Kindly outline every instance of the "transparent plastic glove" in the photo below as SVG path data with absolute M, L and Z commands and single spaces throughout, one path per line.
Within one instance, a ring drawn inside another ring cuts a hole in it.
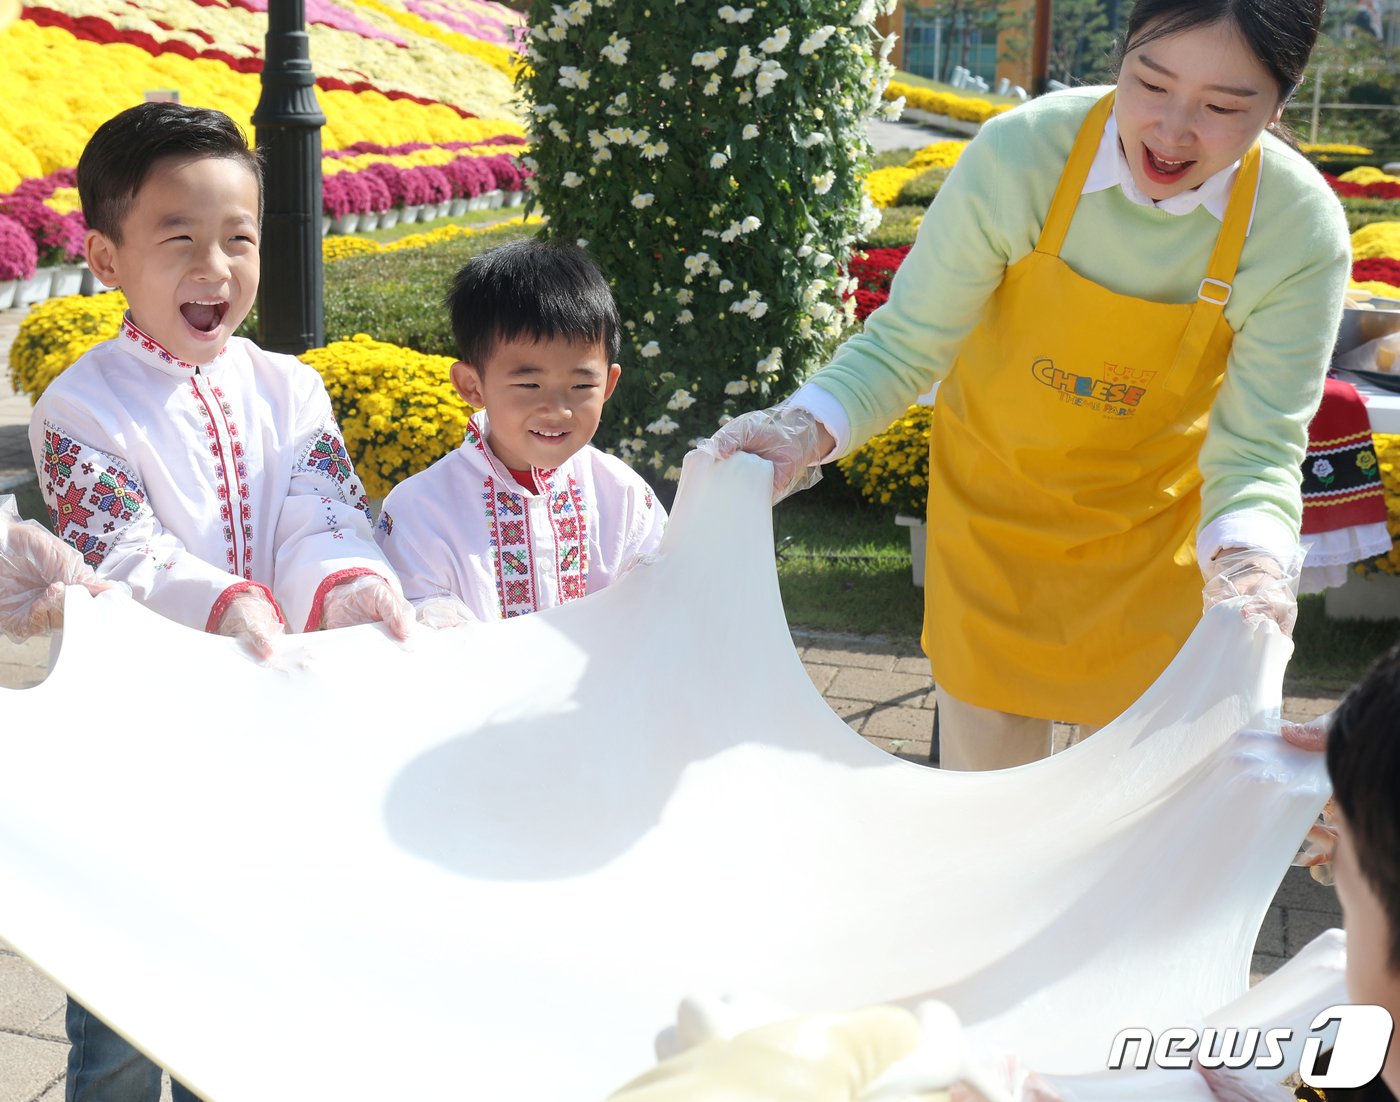
M 1302 846 L 1292 862 L 1294 866 L 1308 868 L 1312 878 L 1319 883 L 1328 886 L 1333 885 L 1334 879 L 1331 863 L 1338 835 L 1336 825 L 1336 807 L 1334 799 L 1329 799 L 1318 818 L 1310 828 Z M 1289 743 L 1302 749 L 1314 752 L 1325 752 L 1329 717 L 1325 716 L 1306 724 L 1282 724 L 1281 735 Z
M 916 1018 L 905 1009 L 884 1006 L 831 1015 L 814 1015 L 751 1029 L 732 1038 L 709 1040 L 678 1054 L 639 1077 L 610 1097 L 610 1102 L 857 1102 L 865 1088 L 889 1065 L 912 1050 L 921 1038 Z
M 720 460 L 741 451 L 756 454 L 766 459 L 773 465 L 774 503 L 817 482 L 821 476 L 820 462 L 835 444 L 831 434 L 806 410 L 795 407 L 780 406 L 746 413 L 730 421 L 711 437 L 698 441 L 696 448 Z
M 1207 610 L 1217 604 L 1237 596 L 1249 597 L 1241 612 L 1245 620 L 1251 622 L 1267 619 L 1276 622 L 1285 635 L 1291 635 L 1297 616 L 1297 591 L 1303 556 L 1301 549 L 1286 563 L 1282 563 L 1268 553 L 1253 549 L 1224 549 L 1211 561 L 1202 565 L 1206 579 L 1203 594 L 1203 607 Z
M 446 594 L 425 599 L 415 605 L 416 620 L 420 624 L 431 629 L 440 630 L 456 627 L 466 623 L 477 622 L 477 618 L 467 606 L 454 595 Z
M 80 585 L 95 595 L 112 587 L 112 583 L 100 582 L 78 552 L 37 523 L 20 519 L 12 496 L 6 496 L 0 503 L 0 630 L 15 643 L 62 627 L 63 595 L 66 585 Z
M 272 637 L 285 633 L 285 628 L 276 608 L 260 589 L 248 589 L 234 595 L 215 628 L 217 634 L 238 639 L 262 662 L 273 656 Z
M 395 592 L 388 582 L 376 575 L 360 575 L 334 586 L 325 596 L 322 608 L 321 627 L 328 630 L 370 623 L 383 622 L 400 642 L 407 639 L 415 618 L 414 608 Z

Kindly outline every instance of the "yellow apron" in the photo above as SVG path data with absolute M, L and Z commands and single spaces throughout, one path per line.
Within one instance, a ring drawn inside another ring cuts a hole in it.
M 1102 725 L 1119 714 L 1164 670 L 1200 617 L 1202 581 L 1193 549 L 1200 512 L 1198 457 L 1213 400 L 1225 370 L 1233 333 L 1223 315 L 1253 209 L 1260 155 L 1258 143 L 1245 155 L 1197 300 L 1186 304 L 1157 303 L 1117 294 L 1077 274 L 1058 256 L 1114 101 L 1111 92 L 1092 109 L 1078 135 L 1034 252 L 1010 267 L 936 398 L 932 419 L 924 646 L 939 686 L 967 703 L 1028 716 Z

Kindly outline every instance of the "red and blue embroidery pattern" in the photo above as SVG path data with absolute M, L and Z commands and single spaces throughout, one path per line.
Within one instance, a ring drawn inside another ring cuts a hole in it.
M 333 425 L 313 440 L 302 464 L 308 469 L 321 473 L 334 482 L 344 501 L 370 517 L 371 513 L 368 499 L 357 482 L 353 481 L 355 473 L 341 438 Z M 347 480 L 351 484 L 346 487 Z
M 586 529 L 586 504 L 574 478 L 569 476 L 567 487 L 550 493 L 550 518 L 555 538 L 556 564 L 558 573 L 560 602 L 575 600 L 586 595 L 588 567 Z
M 58 535 L 81 553 L 88 564 L 96 568 L 102 563 L 110 546 L 109 541 L 98 537 L 110 535 L 135 520 L 145 504 L 145 495 L 135 477 L 114 459 L 83 445 L 47 422 L 44 431 L 45 451 L 41 466 L 45 481 L 42 487 L 54 529 Z M 92 531 L 94 518 L 101 516 L 101 533 Z
M 384 533 L 386 537 L 392 535 L 394 523 L 392 515 L 387 512 L 382 512 L 377 524 L 377 528 Z
M 519 494 L 497 489 L 495 480 L 488 478 L 484 486 L 483 499 L 490 536 L 489 541 L 498 588 L 498 598 L 503 619 L 535 612 L 539 608 L 531 554 L 529 524 L 524 502 Z
M 124 316 L 120 334 L 142 351 L 164 363 L 192 373 L 198 370 L 198 365 L 190 364 L 175 357 L 157 342 L 134 325 L 129 318 Z M 228 347 L 226 343 L 219 351 L 215 357 L 217 359 L 225 354 Z

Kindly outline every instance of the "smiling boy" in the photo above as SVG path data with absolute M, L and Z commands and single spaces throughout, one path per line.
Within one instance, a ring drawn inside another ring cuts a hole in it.
M 56 533 L 79 551 L 102 579 L 125 582 L 139 601 L 188 626 L 241 638 L 263 657 L 276 633 L 383 620 L 402 638 L 411 618 L 371 534 L 368 504 L 348 458 L 320 376 L 293 357 L 267 353 L 233 333 L 252 308 L 260 282 L 261 164 L 232 120 L 220 112 L 167 103 L 146 103 L 124 111 L 98 128 L 79 159 L 78 184 L 88 229 L 85 242 L 90 268 L 104 284 L 122 289 L 129 304 L 118 337 L 92 348 L 54 381 L 38 401 L 30 425 L 31 450 Z
M 659 545 L 666 515 L 647 484 L 621 461 L 590 446 L 605 404 L 619 381 L 620 326 L 615 303 L 602 273 L 581 248 L 526 239 L 478 255 L 460 270 L 446 299 L 461 359 L 450 369 L 454 389 L 476 409 L 461 447 L 395 488 L 385 501 L 375 536 L 424 621 L 444 626 L 467 619 L 492 620 L 516 616 L 583 597 L 606 586 Z

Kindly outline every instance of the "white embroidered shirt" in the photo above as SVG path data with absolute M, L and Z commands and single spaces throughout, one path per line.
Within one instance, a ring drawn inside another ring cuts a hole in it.
M 28 433 L 40 484 L 57 533 L 84 555 L 102 577 L 127 583 L 136 598 L 174 621 L 213 631 L 234 595 L 258 586 L 277 602 L 289 631 L 312 630 L 319 624 L 324 595 L 334 584 L 360 574 L 377 573 L 398 587 L 373 540 L 367 500 L 348 456 L 318 373 L 292 356 L 265 352 L 248 340 L 234 337 L 211 363 L 197 366 L 181 362 L 126 318 L 119 335 L 84 354 L 49 386 L 36 405 Z
M 489 448 L 487 414 L 480 410 L 472 417 L 462 446 L 402 483 L 387 496 L 374 535 L 402 582 L 406 598 L 416 603 L 447 595 L 458 597 L 479 620 L 494 620 L 520 615 L 583 597 L 612 583 L 641 557 L 658 549 L 667 514 L 645 481 L 623 462 L 588 445 L 555 470 L 532 469 L 538 493 L 522 487 Z

